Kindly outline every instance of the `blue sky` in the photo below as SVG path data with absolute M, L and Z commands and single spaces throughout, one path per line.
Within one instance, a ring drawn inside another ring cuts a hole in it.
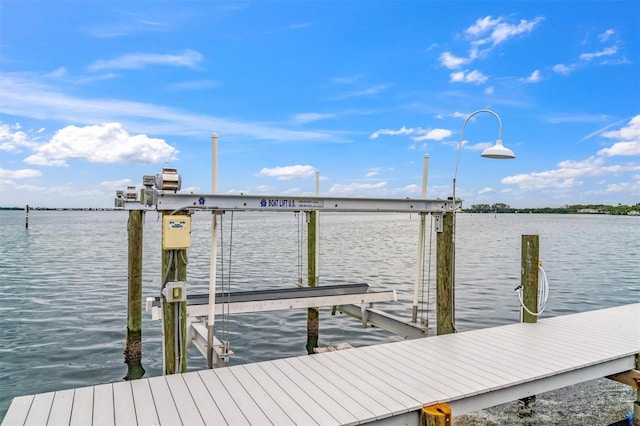
M 443 2 L 415 1 L 229 1 L 4 1 L 0 5 L 0 206 L 112 207 L 115 190 L 141 184 L 143 174 L 157 174 L 165 165 L 179 168 L 184 190 L 211 193 L 211 132 L 219 134 L 219 193 L 314 195 L 316 169 L 321 173 L 321 195 L 369 197 L 420 197 L 424 154 L 430 155 L 427 198 L 449 197 L 464 118 L 478 109 L 492 109 L 502 118 L 504 144 L 516 153 L 515 160 L 492 160 L 479 157 L 482 149 L 496 142 L 499 122 L 489 113 L 477 114 L 465 128 L 455 192 L 466 205 L 501 202 L 517 207 L 596 203 L 640 204 L 640 1 Z

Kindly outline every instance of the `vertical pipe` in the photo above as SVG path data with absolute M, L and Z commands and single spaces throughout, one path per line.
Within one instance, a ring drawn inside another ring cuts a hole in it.
M 207 368 L 213 368 L 214 334 L 215 310 L 215 295 L 217 251 L 217 219 L 215 210 L 212 214 L 212 230 L 210 246 L 210 268 L 209 297 L 208 335 L 207 338 Z M 212 193 L 216 195 L 218 188 L 217 189 L 218 158 L 218 137 L 216 133 L 212 133 Z
M 539 235 L 522 235 L 521 247 L 521 285 L 523 289 L 523 303 L 531 312 L 538 313 L 538 287 L 539 251 Z M 537 322 L 537 316 L 529 314 L 521 307 L 521 316 L 522 322 L 529 323 L 533 323 Z
M 124 380 L 133 380 L 141 378 L 146 373 L 142 365 L 142 329 L 141 325 L 142 321 L 142 268 L 143 238 L 143 226 L 144 210 L 129 210 L 128 231 L 128 290 L 127 323 L 126 344 L 124 352 L 125 362 L 129 368 Z
M 30 209 L 28 204 L 26 205 L 25 206 L 25 228 L 28 229 L 29 225 L 29 211 Z
M 442 215 L 443 227 L 443 231 L 437 234 L 436 294 L 437 306 L 437 335 L 455 333 L 455 328 L 453 318 L 453 301 L 455 296 L 452 283 L 453 277 L 451 272 L 452 268 L 453 256 L 451 243 L 452 239 L 454 222 L 453 217 L 455 212 L 447 212 Z
M 417 257 L 413 303 L 412 318 L 412 322 L 416 323 L 417 319 L 419 296 L 420 286 L 423 276 L 422 271 L 422 267 L 424 259 L 424 239 L 425 235 L 426 213 L 420 213 L 420 225 L 418 238 Z M 422 187 L 421 198 L 426 200 L 427 188 L 427 182 L 429 159 L 429 155 L 425 153 L 423 160 L 423 168 Z
M 319 285 L 319 270 L 320 272 L 319 265 L 319 211 L 316 211 L 315 232 L 316 237 L 315 242 L 315 286 Z M 316 170 L 316 196 L 320 196 L 320 174 L 319 170 Z

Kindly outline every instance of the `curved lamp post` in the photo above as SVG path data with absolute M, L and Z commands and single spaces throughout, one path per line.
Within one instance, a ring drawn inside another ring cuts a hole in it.
M 481 157 L 497 159 L 511 159 L 515 158 L 513 151 L 503 146 L 502 137 L 502 122 L 498 114 L 491 110 L 487 109 L 480 109 L 470 114 L 466 119 L 462 127 L 460 140 L 458 145 L 456 162 L 452 185 L 453 191 L 453 223 L 451 247 L 451 279 L 452 297 L 451 295 L 452 321 L 455 329 L 455 246 L 456 224 L 455 220 L 456 204 L 456 181 L 461 151 L 464 139 L 464 132 L 467 124 L 471 118 L 480 113 L 489 113 L 497 118 L 499 125 L 498 139 L 494 145 L 484 150 L 481 154 Z
M 457 157 L 453 180 L 453 189 L 454 207 L 455 205 L 456 180 L 462 145 L 464 140 L 464 132 L 467 124 L 471 118 L 480 113 L 489 113 L 495 116 L 499 124 L 499 131 L 498 138 L 495 145 L 486 149 L 482 152 L 481 156 L 486 158 L 501 159 L 511 159 L 515 158 L 513 151 L 503 146 L 502 137 L 502 122 L 498 114 L 491 110 L 487 109 L 481 109 L 470 114 L 466 119 L 463 125 L 457 151 Z

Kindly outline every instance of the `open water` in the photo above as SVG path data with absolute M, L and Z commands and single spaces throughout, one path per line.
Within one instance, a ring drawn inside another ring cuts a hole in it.
M 127 371 L 123 356 L 126 322 L 127 272 L 127 211 L 31 211 L 28 230 L 24 227 L 24 212 L 0 210 L 0 420 L 15 396 L 122 380 Z M 540 235 L 540 256 L 552 288 L 544 317 L 548 317 L 640 302 L 639 260 L 640 246 L 640 218 L 623 216 L 510 214 L 457 215 L 456 325 L 459 332 L 519 321 L 519 304 L 514 288 L 519 284 L 521 234 Z M 419 216 L 402 214 L 322 214 L 320 221 L 320 284 L 368 282 L 375 290 L 396 289 L 399 302 L 376 305 L 396 315 L 410 317 L 413 293 Z M 223 237 L 219 251 L 224 263 L 217 267 L 225 286 L 235 290 L 293 287 L 306 270 L 303 218 L 292 213 L 225 213 L 221 227 Z M 603 379 L 541 395 L 531 409 L 522 409 L 517 401 L 454 419 L 460 425 L 608 424 L 629 414 L 636 393 L 623 385 Z M 216 320 L 219 331 L 224 326 L 234 352 L 233 364 L 306 354 L 306 311 L 287 311 L 268 314 L 242 315 Z M 346 341 L 356 347 L 399 339 L 383 330 L 361 327 L 359 322 L 343 315 L 330 316 L 330 309 L 322 309 L 320 319 L 320 345 Z M 188 270 L 189 292 L 207 292 L 211 215 L 203 212 L 194 214 Z M 143 297 L 158 295 L 160 286 L 160 227 L 156 213 L 146 213 L 144 237 Z M 149 377 L 162 374 L 161 324 L 143 315 L 143 364 Z M 426 243 L 427 252 L 433 252 L 424 267 L 430 273 L 423 285 L 423 315 L 435 329 L 435 234 Z M 202 369 L 206 364 L 196 350 L 189 351 L 189 369 Z

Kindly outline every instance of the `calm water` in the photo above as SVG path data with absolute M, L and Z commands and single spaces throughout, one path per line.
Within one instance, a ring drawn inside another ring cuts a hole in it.
M 127 212 L 30 212 L 30 229 L 24 229 L 24 212 L 3 210 L 0 215 L 3 226 L 0 242 L 0 419 L 14 396 L 122 380 L 126 372 L 123 355 L 126 321 L 127 273 Z M 518 300 L 513 289 L 519 284 L 521 234 L 540 234 L 540 256 L 552 287 L 545 315 L 549 317 L 638 302 L 640 298 L 639 262 L 640 222 L 639 217 L 544 215 L 457 215 L 456 320 L 460 331 L 518 322 Z M 377 306 L 399 316 L 410 317 L 419 217 L 401 214 L 321 215 L 320 284 L 368 282 L 374 290 L 396 289 L 400 301 Z M 299 238 L 302 218 L 292 214 L 248 213 L 225 214 L 222 222 L 224 270 L 224 283 L 236 291 L 294 286 L 306 265 L 304 248 L 307 244 Z M 515 402 L 456 419 L 458 424 L 605 424 L 620 419 L 631 410 L 635 392 L 605 379 L 539 396 L 532 414 L 526 417 Z M 240 315 L 227 319 L 226 326 L 236 364 L 305 354 L 306 310 L 273 314 Z M 330 309 L 321 310 L 321 346 L 343 341 L 358 346 L 398 340 L 381 329 L 362 329 L 358 321 L 342 316 L 330 317 Z M 195 214 L 188 268 L 189 291 L 196 293 L 208 291 L 210 214 Z M 160 285 L 160 227 L 156 213 L 146 213 L 144 238 L 143 297 L 158 295 Z M 160 324 L 143 315 L 143 363 L 148 377 L 162 374 Z M 424 282 L 424 315 L 434 327 L 435 245 L 433 241 L 431 261 L 424 265 L 433 277 Z M 202 369 L 205 363 L 197 351 L 190 350 L 190 369 Z M 224 321 L 217 317 L 219 330 Z

